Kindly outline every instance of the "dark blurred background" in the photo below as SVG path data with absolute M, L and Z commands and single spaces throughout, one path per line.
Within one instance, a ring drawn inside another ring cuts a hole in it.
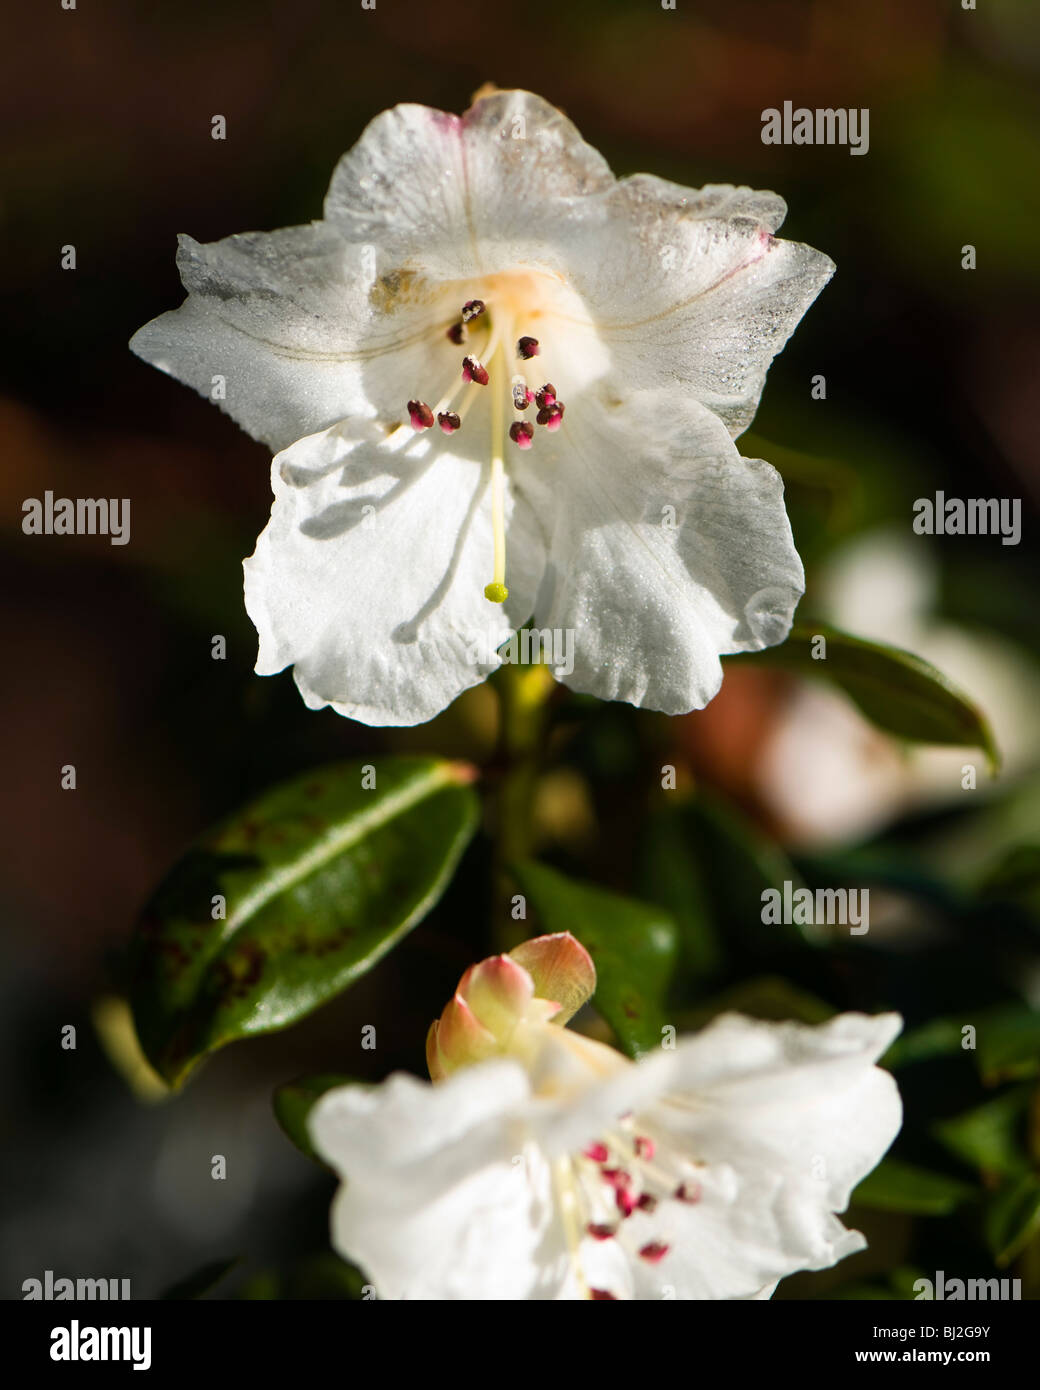
M 461 886 L 364 985 L 290 1034 L 229 1048 L 174 1101 L 149 1105 L 118 1003 L 123 953 L 139 904 L 193 835 L 280 777 L 322 761 L 382 750 L 435 751 L 487 760 L 495 742 L 496 700 L 487 687 L 469 693 L 435 723 L 410 731 L 376 731 L 303 706 L 288 676 L 254 677 L 255 636 L 242 607 L 240 566 L 269 514 L 268 454 L 212 406 L 128 353 L 131 332 L 182 298 L 173 258 L 178 231 L 203 241 L 317 218 L 333 165 L 375 113 L 402 100 L 461 110 L 482 82 L 529 87 L 563 107 L 620 174 L 646 170 L 686 183 L 733 182 L 778 190 L 792 208 L 782 233 L 828 252 L 839 270 L 771 372 L 760 413 L 741 448 L 780 467 L 810 584 L 805 611 L 922 651 L 981 700 L 1009 754 L 1005 778 L 965 798 L 949 768 L 878 736 L 838 699 L 742 664 L 706 713 L 670 722 L 619 707 L 562 709 L 538 814 L 543 851 L 586 876 L 642 892 L 632 804 L 649 806 L 665 758 L 808 869 L 823 856 L 898 853 L 904 880 L 890 879 L 890 926 L 852 968 L 840 950 L 804 969 L 769 958 L 721 963 L 710 984 L 730 988 L 754 970 L 783 971 L 836 1007 L 901 1007 L 920 1023 L 963 1004 L 1038 997 L 1035 924 L 961 903 L 1012 852 L 1037 839 L 1036 605 L 1037 403 L 1040 398 L 1040 120 L 1040 10 L 1032 0 L 990 0 L 967 12 L 953 0 L 679 0 L 678 8 L 595 0 L 516 7 L 474 3 L 217 0 L 145 7 L 123 0 L 46 1 L 9 12 L 3 64 L 2 287 L 6 303 L 0 424 L 6 672 L 0 695 L 4 806 L 0 1018 L 4 1094 L 0 1295 L 17 1298 L 24 1278 L 56 1273 L 132 1278 L 134 1297 L 149 1297 L 211 1258 L 242 1255 L 238 1291 L 299 1296 L 340 1287 L 323 1251 L 329 1183 L 293 1150 L 269 1117 L 270 1087 L 306 1070 L 357 1069 L 357 1027 L 375 1021 L 381 1041 L 371 1072 L 421 1068 L 424 1030 L 485 935 L 483 905 Z M 1022 498 L 1024 542 L 913 536 L 912 502 L 935 493 Z M 131 498 L 131 541 L 21 534 L 22 501 L 54 495 Z M 870 108 L 870 148 L 763 146 L 761 112 L 788 99 L 801 106 Z M 915 1260 L 972 1260 L 969 1232 L 917 1253 L 908 1222 L 879 1229 L 862 1277 Z M 806 719 L 813 730 L 804 792 L 791 787 Z M 919 1080 L 919 1105 L 942 1112 L 944 1079 Z M 211 1182 L 209 1158 L 226 1154 L 230 1180 Z M 61 1051 L 60 1028 L 77 1026 L 77 1051 Z M 210 659 L 212 635 L 227 637 L 227 660 Z M 77 790 L 60 789 L 60 768 L 76 766 Z M 810 400 L 810 379 L 825 375 L 827 400 Z M 213 115 L 226 116 L 227 140 L 211 139 Z M 977 269 L 961 269 L 963 245 L 976 246 Z M 72 244 L 77 268 L 61 270 L 61 247 Z M 923 1137 L 914 1158 L 939 1161 Z

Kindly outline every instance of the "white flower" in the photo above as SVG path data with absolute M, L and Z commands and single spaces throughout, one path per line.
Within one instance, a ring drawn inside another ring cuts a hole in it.
M 574 670 L 555 674 L 577 690 L 675 713 L 703 706 L 719 690 L 721 653 L 762 649 L 785 638 L 803 583 L 776 472 L 763 461 L 742 459 L 732 442 L 755 413 L 767 369 L 834 268 L 824 254 L 772 236 L 787 211 L 778 195 L 720 185 L 693 191 L 645 174 L 619 180 L 560 112 L 529 92 L 509 91 L 483 97 L 461 118 L 417 105 L 401 105 L 377 117 L 335 170 L 321 222 L 202 245 L 183 237 L 178 261 L 189 299 L 140 330 L 131 344 L 140 356 L 218 400 L 247 431 L 274 447 L 272 518 L 246 565 L 246 604 L 261 637 L 256 671 L 269 675 L 291 664 L 305 701 L 370 723 L 407 724 L 429 719 L 499 663 L 494 651 L 523 623 L 576 634 Z
M 310 1130 L 315 1147 L 344 1180 L 332 1207 L 332 1243 L 371 1277 L 382 1297 L 393 1299 L 745 1299 L 769 1297 L 778 1280 L 800 1269 L 823 1269 L 866 1244 L 838 1220 L 853 1187 L 877 1164 L 899 1130 L 902 1108 L 893 1078 L 873 1064 L 901 1028 L 899 1016 L 842 1015 L 817 1028 L 723 1015 L 697 1036 L 634 1064 L 604 1045 L 547 1022 L 545 955 L 573 939 L 559 936 L 528 943 L 516 953 L 523 966 L 500 956 L 470 970 L 430 1039 L 435 1085 L 398 1073 L 377 1088 L 347 1086 L 327 1093 L 312 1112 Z

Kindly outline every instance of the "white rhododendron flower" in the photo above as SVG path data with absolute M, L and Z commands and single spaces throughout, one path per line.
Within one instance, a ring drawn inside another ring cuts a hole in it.
M 346 1086 L 326 1093 L 310 1115 L 310 1134 L 317 1150 L 343 1179 L 332 1209 L 332 1243 L 371 1278 L 381 1296 L 393 1299 L 745 1299 L 769 1297 L 779 1279 L 798 1270 L 826 1268 L 866 1244 L 838 1220 L 855 1185 L 877 1164 L 899 1130 L 902 1109 L 894 1080 L 873 1064 L 900 1030 L 899 1016 L 844 1014 L 817 1028 L 724 1015 L 699 1034 L 634 1064 L 613 1049 L 558 1025 L 590 996 L 596 981 L 591 961 L 572 936 L 542 937 L 469 969 L 427 1041 L 433 1085 L 399 1073 L 378 1087 Z
M 554 672 L 576 690 L 674 713 L 702 707 L 720 688 L 722 653 L 758 650 L 785 638 L 804 582 L 775 470 L 765 461 L 742 459 L 733 442 L 754 416 L 768 367 L 834 268 L 826 255 L 773 235 L 787 211 L 780 196 L 725 185 L 693 190 L 644 174 L 619 180 L 561 112 L 530 92 L 496 90 L 460 117 L 412 104 L 377 116 L 335 170 L 321 222 L 202 245 L 183 237 L 178 258 L 188 300 L 140 330 L 131 343 L 137 354 L 216 400 L 251 434 L 274 447 L 272 517 L 245 569 L 246 605 L 260 636 L 257 672 L 268 675 L 291 665 L 305 702 L 378 725 L 428 720 L 500 663 L 497 651 L 519 625 L 574 633 L 574 662 Z

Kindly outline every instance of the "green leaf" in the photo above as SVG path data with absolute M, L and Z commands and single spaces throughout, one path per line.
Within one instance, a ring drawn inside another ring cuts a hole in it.
M 892 1070 L 913 1063 L 956 1054 L 962 1051 L 963 1035 L 961 1022 L 950 1018 L 938 1018 L 930 1021 L 896 1039 L 884 1056 L 884 1064 Z
M 946 1215 L 977 1195 L 973 1187 L 959 1180 L 893 1159 L 883 1160 L 853 1191 L 851 1201 L 857 1205 L 875 1209 L 922 1215 Z
M 270 791 L 205 835 L 173 868 L 151 899 L 138 923 L 131 959 L 131 1006 L 143 1050 L 154 1067 L 171 1085 L 180 1085 L 205 1055 L 238 1038 L 281 1029 L 301 1019 L 363 975 L 429 912 L 444 890 L 478 822 L 478 803 L 467 767 L 431 758 L 385 758 L 374 764 L 375 788 L 359 762 L 316 769 Z M 222 898 L 227 918 L 218 917 Z
M 272 1102 L 275 1117 L 283 1131 L 293 1144 L 305 1155 L 316 1162 L 323 1162 L 312 1146 L 307 1126 L 308 1115 L 315 1104 L 326 1091 L 351 1082 L 345 1075 L 328 1073 L 299 1079 L 276 1088 Z
M 992 773 L 999 767 L 999 755 L 988 720 L 972 700 L 937 670 L 918 656 L 891 646 L 858 638 L 823 624 L 795 624 L 786 642 L 754 655 L 754 662 L 768 662 L 805 676 L 828 679 L 836 683 L 877 727 L 899 738 L 919 742 L 981 748 L 985 753 Z M 814 657 L 821 636 L 825 639 L 826 658 Z
M 160 1301 L 177 1301 L 196 1300 L 202 1297 L 224 1278 L 240 1262 L 241 1256 L 209 1262 L 189 1276 L 177 1282 L 159 1295 Z
M 684 828 L 678 816 L 669 811 L 652 816 L 647 824 L 641 845 L 640 886 L 646 899 L 663 907 L 673 918 L 678 928 L 680 971 L 684 981 L 696 985 L 718 973 L 724 961 L 720 935 L 703 870 L 690 850 Z
M 728 1012 L 738 1012 L 754 1018 L 772 1021 L 793 1020 L 810 1024 L 819 1024 L 833 1017 L 837 1011 L 823 1000 L 779 977 L 761 976 L 744 981 L 681 1014 L 683 1031 L 700 1029 L 719 1015 Z
M 1017 1176 L 1028 1170 L 1029 1165 L 1025 1142 L 1026 1120 L 1030 1104 L 1032 1088 L 1028 1085 L 1020 1085 L 976 1108 L 933 1126 L 932 1133 L 945 1148 L 984 1173 Z
M 975 1056 L 980 1074 L 987 1084 L 1034 1075 L 1040 1070 L 1040 1013 L 1024 1004 L 1014 1004 L 988 1011 L 980 1017 L 976 1033 L 977 1047 Z
M 1040 1176 L 1028 1173 L 1015 1182 L 1009 1182 L 989 1198 L 983 1222 L 987 1243 L 999 1267 L 1007 1267 L 1040 1231 Z
M 625 1052 L 636 1057 L 660 1045 L 665 1021 L 663 1009 L 677 954 L 676 924 L 664 910 L 569 878 L 555 870 L 529 861 L 513 867 L 518 884 L 536 911 L 544 933 L 569 931 L 588 949 L 597 969 L 597 988 L 592 1003 L 611 1026 Z

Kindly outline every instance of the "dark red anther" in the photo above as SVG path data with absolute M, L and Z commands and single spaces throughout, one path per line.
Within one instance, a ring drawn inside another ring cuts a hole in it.
M 463 323 L 468 323 L 485 312 L 485 303 L 478 299 L 473 299 L 464 304 L 461 311 Z
M 550 383 L 545 383 L 534 395 L 535 402 L 540 410 L 545 409 L 555 404 L 557 399 L 556 388 Z
M 489 378 L 487 370 L 473 356 L 466 356 L 463 361 L 462 377 L 465 382 L 472 382 L 484 386 L 488 384 Z
M 590 1299 L 594 1301 L 618 1301 L 617 1296 L 610 1292 L 602 1289 L 590 1288 Z
M 532 447 L 534 431 L 532 426 L 527 421 L 516 421 L 510 426 L 509 435 L 513 442 L 521 449 L 528 449 Z
M 628 1189 L 623 1187 L 615 1188 L 615 1200 L 617 1207 L 623 1218 L 629 1218 L 638 1207 L 638 1198 Z
M 669 1251 L 671 1247 L 666 1243 L 654 1241 L 644 1245 L 639 1251 L 640 1257 L 650 1263 L 659 1263 Z
M 465 331 L 463 323 L 460 321 L 451 325 L 447 331 L 447 336 L 451 342 L 457 345 L 461 345 L 464 341 L 465 337 Z
M 517 382 L 513 384 L 512 391 L 513 405 L 516 410 L 521 411 L 526 410 L 528 406 L 533 398 L 531 391 L 521 382 Z
M 461 427 L 461 420 L 458 414 L 450 411 L 445 412 L 440 412 L 437 417 L 437 421 L 444 433 L 449 434 L 453 433 Z
M 637 1204 L 639 1209 L 649 1214 L 654 1212 L 658 1204 L 658 1199 L 647 1193 L 643 1193 L 639 1198 Z
M 612 1186 L 616 1189 L 627 1188 L 631 1185 L 631 1176 L 627 1171 L 617 1168 L 604 1168 L 602 1171 L 602 1177 Z
M 538 340 L 529 336 L 522 336 L 517 343 L 517 354 L 522 359 L 527 360 L 540 354 L 540 348 Z
M 424 401 L 410 400 L 407 405 L 411 425 L 416 431 L 431 428 L 434 421 L 433 411 Z
M 701 1189 L 698 1183 L 687 1183 L 683 1182 L 676 1190 L 674 1194 L 676 1199 L 686 1203 L 693 1204 L 699 1201 L 701 1197 Z
M 648 1160 L 652 1160 L 655 1153 L 655 1146 L 652 1140 L 643 1136 L 636 1136 L 634 1143 L 635 1154 L 639 1157 Z
M 608 1160 L 609 1152 L 608 1148 L 605 1143 L 597 1141 L 589 1145 L 583 1152 L 583 1156 L 596 1163 L 604 1163 Z
M 536 417 L 537 423 L 552 431 L 561 428 L 565 407 L 562 403 L 557 401 L 543 409 L 539 410 Z
M 601 1241 L 613 1238 L 616 1233 L 616 1228 L 606 1224 L 602 1224 L 590 1223 L 586 1228 L 587 1233 L 594 1238 Z

